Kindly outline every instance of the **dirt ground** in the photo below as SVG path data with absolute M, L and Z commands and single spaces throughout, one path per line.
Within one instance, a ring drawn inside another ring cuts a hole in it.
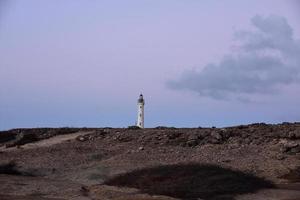
M 176 128 L 160 127 L 149 129 L 124 128 L 116 129 L 107 128 L 55 129 L 48 128 L 42 129 L 16 129 L 8 131 L 0 132 L 0 199 L 48 200 L 57 199 L 83 199 L 124 200 L 128 199 L 137 200 L 159 200 L 184 199 L 191 200 L 202 199 L 213 200 L 217 199 L 238 200 L 258 199 L 281 200 L 300 200 L 300 123 L 284 123 L 279 125 L 257 124 L 223 128 Z

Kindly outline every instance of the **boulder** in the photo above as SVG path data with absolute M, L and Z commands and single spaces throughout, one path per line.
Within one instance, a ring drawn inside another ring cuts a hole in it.
M 140 151 L 144 150 L 144 147 L 142 146 L 137 149 Z
M 288 152 L 292 153 L 296 153 L 300 152 L 300 145 L 298 143 L 290 141 L 282 141 L 281 144 L 280 150 L 282 153 L 286 153 Z
M 296 130 L 288 132 L 287 136 L 288 134 L 288 138 L 293 139 L 300 139 L 300 130 L 296 129 Z
M 213 131 L 211 134 L 211 136 L 215 139 L 219 141 L 221 141 L 223 138 L 220 132 L 216 131 Z
M 79 136 L 75 139 L 81 142 L 87 141 L 88 138 L 87 138 L 83 136 Z

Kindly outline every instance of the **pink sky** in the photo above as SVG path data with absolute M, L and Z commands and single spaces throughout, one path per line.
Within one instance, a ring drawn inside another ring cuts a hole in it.
M 136 117 L 136 101 L 140 92 L 144 94 L 146 102 L 145 127 L 151 127 L 161 125 L 182 127 L 213 126 L 225 126 L 244 123 L 263 122 L 275 123 L 285 121 L 300 121 L 299 96 L 300 86 L 295 82 L 282 86 L 283 89 L 276 93 L 263 96 L 252 94 L 246 97 L 256 100 L 251 102 L 242 102 L 235 99 L 225 100 L 214 99 L 189 90 L 172 90 L 165 84 L 170 80 L 176 80 L 187 70 L 201 71 L 209 63 L 218 64 L 224 57 L 235 53 L 234 32 L 241 30 L 252 31 L 251 19 L 257 15 L 264 17 L 275 15 L 285 18 L 292 29 L 296 41 L 300 39 L 299 4 L 292 0 L 262 0 L 240 1 L 236 0 L 220 1 L 208 0 L 200 1 L 160 0 L 98 1 L 63 1 L 13 0 L 0 3 L 0 96 L 0 130 L 19 127 L 64 126 L 103 126 L 126 127 L 135 123 Z

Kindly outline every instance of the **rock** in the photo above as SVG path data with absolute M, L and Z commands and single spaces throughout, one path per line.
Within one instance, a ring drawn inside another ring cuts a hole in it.
M 220 140 L 219 140 L 215 138 L 211 138 L 210 141 L 212 144 L 220 144 L 221 143 Z
M 124 134 L 125 135 L 120 135 L 116 136 L 116 139 L 121 142 L 128 142 L 133 140 L 133 137 L 127 134 L 126 135 Z
M 284 148 L 285 147 L 289 149 L 294 148 L 298 146 L 298 144 L 293 142 L 288 142 L 284 144 Z
M 294 131 L 294 135 L 296 139 L 300 139 L 300 130 L 299 129 L 296 131 Z
M 282 146 L 283 147 L 280 147 L 279 151 L 282 153 L 284 153 L 288 151 L 288 149 L 286 147 Z
M 299 139 L 300 137 L 300 130 L 296 130 L 288 132 L 288 135 L 287 133 L 288 138 L 293 139 Z
M 228 163 L 232 161 L 233 160 L 227 159 L 221 159 L 220 161 L 224 163 Z
M 214 130 L 211 134 L 212 137 L 218 140 L 222 140 L 222 136 L 219 132 L 215 131 Z
M 75 139 L 81 142 L 83 142 L 87 140 L 88 139 L 83 136 L 79 136 Z
M 282 160 L 286 158 L 284 155 L 280 154 L 279 154 L 275 156 L 275 159 L 280 160 Z
M 80 192 L 84 195 L 82 196 L 88 196 L 89 194 L 89 189 L 85 186 L 81 186 Z
M 181 136 L 182 133 L 176 132 L 172 132 L 174 133 L 171 133 L 167 135 L 168 139 L 172 139 L 170 140 L 174 139 L 179 138 L 177 137 Z
M 110 133 L 110 129 L 109 128 L 105 128 L 101 133 L 106 134 Z
M 294 131 L 289 131 L 291 132 L 288 132 L 287 136 L 289 137 L 287 138 L 294 139 Z
M 284 140 L 284 141 L 281 142 L 280 152 L 285 153 L 289 152 L 292 153 L 298 153 L 300 150 L 300 145 L 294 142 L 292 142 Z
M 162 136 L 158 135 L 156 135 L 155 138 L 157 140 L 162 140 L 164 138 Z
M 244 141 L 245 144 L 249 144 L 253 141 L 249 138 L 245 138 Z
M 186 143 L 187 146 L 192 147 L 197 146 L 198 145 L 198 141 L 194 139 L 190 139 L 192 140 L 188 140 Z
M 144 146 L 143 148 L 142 146 L 137 149 L 140 151 L 144 150 Z
M 228 149 L 236 149 L 240 147 L 241 146 L 237 143 L 233 143 L 229 145 L 228 144 Z
M 223 137 L 220 132 L 216 131 L 214 131 L 210 134 L 211 136 L 210 142 L 213 144 L 218 144 L 222 143 Z
M 295 147 L 291 149 L 290 150 L 291 153 L 299 153 L 300 151 L 300 146 L 296 146 L 298 147 Z

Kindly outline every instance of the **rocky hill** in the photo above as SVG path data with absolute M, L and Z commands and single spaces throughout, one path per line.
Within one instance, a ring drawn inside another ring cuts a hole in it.
M 221 128 L 183 128 L 161 127 L 146 129 L 140 129 L 136 127 L 122 128 L 59 128 L 15 129 L 0 132 L 0 199 L 128 199 L 160 199 L 286 199 L 295 200 L 300 198 L 300 123 L 284 123 L 276 125 L 259 123 L 249 125 Z

